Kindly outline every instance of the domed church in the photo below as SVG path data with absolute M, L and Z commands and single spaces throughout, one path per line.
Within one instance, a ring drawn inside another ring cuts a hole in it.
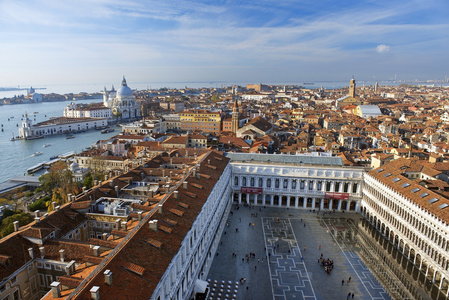
M 116 118 L 121 119 L 132 119 L 141 117 L 140 107 L 137 103 L 133 92 L 127 85 L 125 77 L 123 78 L 121 86 L 116 92 L 113 86 L 110 92 L 104 88 L 103 96 L 104 106 L 111 108 L 113 114 Z

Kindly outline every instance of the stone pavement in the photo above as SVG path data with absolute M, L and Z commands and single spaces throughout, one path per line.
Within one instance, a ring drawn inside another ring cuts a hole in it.
M 358 255 L 358 249 L 356 245 L 357 231 L 356 224 L 361 216 L 347 213 L 320 214 L 305 210 L 288 209 L 238 206 L 234 204 L 228 219 L 228 224 L 223 234 L 208 275 L 211 291 L 209 299 L 272 299 L 276 300 L 293 299 L 330 299 L 347 299 L 348 293 L 354 293 L 354 299 L 381 300 L 390 298 L 383 288 L 363 263 Z M 329 275 L 320 262 L 321 252 L 324 259 L 332 259 L 335 265 Z

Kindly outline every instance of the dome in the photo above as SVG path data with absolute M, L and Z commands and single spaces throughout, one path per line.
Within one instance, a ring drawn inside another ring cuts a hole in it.
M 123 77 L 122 83 L 120 88 L 117 90 L 116 95 L 119 96 L 132 96 L 133 94 L 133 92 L 127 85 L 125 77 Z
M 70 168 L 72 172 L 75 172 L 78 168 L 79 170 L 79 164 L 75 162 L 71 164 Z

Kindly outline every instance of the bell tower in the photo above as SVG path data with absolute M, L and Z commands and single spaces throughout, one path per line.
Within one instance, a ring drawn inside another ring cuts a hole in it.
M 355 95 L 356 85 L 355 80 L 353 76 L 352 78 L 349 85 L 349 96 L 353 98 L 355 98 L 356 94 Z
M 237 99 L 235 96 L 235 91 L 233 86 L 233 93 L 232 97 L 234 101 L 234 105 L 232 113 L 232 117 L 231 130 L 233 133 L 236 133 L 239 128 L 239 112 Z

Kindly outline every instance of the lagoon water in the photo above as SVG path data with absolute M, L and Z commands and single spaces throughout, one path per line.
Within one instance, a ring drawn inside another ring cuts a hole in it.
M 85 148 L 102 139 L 118 134 L 117 130 L 103 135 L 98 129 L 76 134 L 74 139 L 65 139 L 66 135 L 59 135 L 33 140 L 24 140 L 10 141 L 11 138 L 18 135 L 18 129 L 17 125 L 21 126 L 21 120 L 26 112 L 30 119 L 35 123 L 47 120 L 51 117 L 61 117 L 64 109 L 71 101 L 64 101 L 62 102 L 48 102 L 32 104 L 6 105 L 0 106 L 0 182 L 3 182 L 13 177 L 25 174 L 27 169 L 41 162 L 48 161 L 51 156 L 66 153 L 72 151 L 79 153 Z M 78 103 L 85 103 L 102 102 L 102 98 L 93 100 L 85 100 L 75 101 Z M 41 152 L 44 154 L 37 156 L 32 156 L 37 152 Z M 51 146 L 44 147 L 45 144 L 51 144 Z

